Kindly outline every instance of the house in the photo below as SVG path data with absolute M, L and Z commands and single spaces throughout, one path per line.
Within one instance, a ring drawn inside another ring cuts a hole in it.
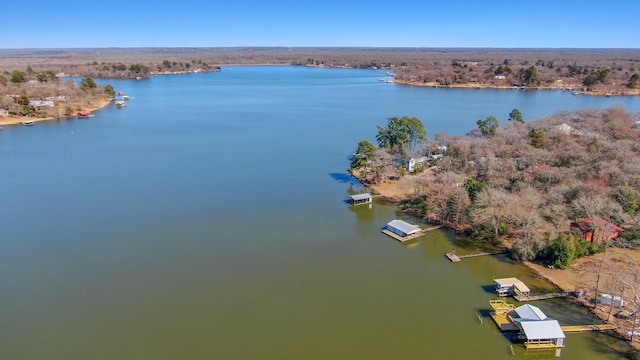
M 516 278 L 504 278 L 500 279 L 494 279 L 494 284 L 495 292 L 500 296 L 510 296 L 514 295 L 529 296 L 530 294 L 530 290 L 523 282 Z
M 416 225 L 413 225 L 401 220 L 393 220 L 387 224 L 384 229 L 389 231 L 401 237 L 405 237 L 410 235 L 415 234 L 421 231 L 420 227 Z
M 82 118 L 86 118 L 91 116 L 91 112 L 90 111 L 86 111 L 82 110 L 84 111 L 78 111 L 77 115 Z
M 424 156 L 416 158 L 411 157 L 407 163 L 407 171 L 412 172 L 414 171 L 417 166 L 424 164 L 430 159 L 428 156 Z
M 359 194 L 351 195 L 350 197 L 350 201 L 351 205 L 358 205 L 362 204 L 371 203 L 372 201 L 372 195 L 368 193 L 362 193 L 364 194 Z
M 519 329 L 519 336 L 525 338 L 525 348 L 557 348 L 564 347 L 564 341 L 566 337 L 558 321 L 547 317 L 540 309 L 530 304 L 526 304 L 517 308 L 511 312 L 510 317 L 513 322 Z
M 589 218 L 576 222 L 570 222 L 570 232 L 577 234 L 589 242 L 596 243 L 601 243 L 606 241 L 610 241 L 618 237 L 624 229 L 601 218 Z

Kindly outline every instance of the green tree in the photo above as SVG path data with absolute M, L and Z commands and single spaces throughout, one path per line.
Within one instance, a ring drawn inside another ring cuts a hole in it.
M 15 71 L 12 72 L 11 75 L 10 81 L 17 84 L 26 82 L 27 78 L 27 74 L 24 72 L 15 70 Z
M 171 63 L 172 62 L 168 60 L 164 60 L 163 63 L 163 67 L 169 69 L 170 69 L 172 65 Z
M 30 100 L 27 95 L 25 91 L 22 91 L 19 96 L 15 99 L 16 103 L 22 106 L 23 107 L 28 106 L 30 102 Z
M 499 126 L 499 121 L 494 116 L 490 116 L 483 120 L 481 119 L 477 121 L 477 124 L 482 136 L 488 137 L 492 137 L 497 135 L 498 130 Z
M 82 79 L 80 86 L 81 89 L 85 90 L 97 88 L 97 85 L 93 79 L 89 77 L 86 77 Z
M 413 148 L 421 141 L 426 141 L 427 137 L 426 131 L 422 122 L 418 118 L 405 116 L 401 118 L 395 117 L 389 118 L 386 127 L 377 126 L 378 132 L 376 139 L 380 147 L 387 148 L 393 152 L 401 154 L 406 159 L 406 152 L 409 148 Z
M 571 265 L 575 257 L 576 251 L 574 243 L 567 234 L 560 234 L 557 238 L 551 241 L 548 247 L 549 259 L 554 266 L 560 269 L 564 269 Z
M 531 129 L 528 136 L 530 141 L 530 144 L 535 147 L 539 149 L 541 149 L 545 148 L 546 142 L 546 134 L 544 131 L 535 129 Z
M 149 70 L 147 66 L 139 64 L 132 64 L 129 69 L 129 70 L 134 76 L 139 77 L 144 77 L 148 76 L 149 72 Z
M 467 178 L 464 182 L 463 186 L 472 202 L 476 200 L 478 194 L 482 191 L 488 187 L 487 183 L 483 181 L 478 180 L 474 178 Z
M 591 91 L 592 90 L 594 85 L 598 82 L 598 78 L 595 75 L 591 74 L 592 75 L 588 75 L 583 81 L 583 85 L 587 87 L 587 90 Z
M 636 73 L 635 73 L 630 77 L 629 81 L 626 86 L 629 88 L 634 89 L 637 87 L 638 83 L 640 80 L 640 75 L 639 75 Z
M 104 92 L 108 94 L 111 98 L 115 97 L 115 90 L 112 85 L 109 84 L 104 87 Z
M 367 140 L 363 140 L 358 143 L 358 147 L 356 151 L 351 160 L 351 169 L 353 170 L 365 167 L 374 159 L 376 153 L 377 147 Z
M 529 86 L 534 85 L 534 86 L 539 84 L 538 76 L 538 72 L 536 68 L 532 66 L 526 69 L 521 69 L 519 73 L 520 77 L 524 84 Z
M 47 82 L 56 80 L 56 77 L 54 72 L 50 70 L 46 70 L 48 71 L 41 72 L 36 74 L 36 77 L 39 82 Z
M 525 121 L 521 112 L 516 108 L 515 108 L 510 112 L 508 121 L 515 121 L 523 123 L 525 123 Z

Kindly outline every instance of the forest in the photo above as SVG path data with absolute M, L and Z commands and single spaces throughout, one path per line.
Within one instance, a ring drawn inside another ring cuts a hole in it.
M 408 178 L 412 185 L 411 195 L 398 204 L 402 209 L 430 222 L 443 224 L 466 233 L 478 242 L 509 247 L 515 259 L 525 261 L 534 260 L 562 268 L 569 266 L 573 259 L 604 250 L 603 242 L 590 242 L 568 230 L 570 223 L 588 219 L 603 219 L 603 222 L 593 221 L 593 233 L 608 231 L 604 227 L 611 223 L 624 229 L 616 241 L 618 245 L 636 248 L 640 243 L 640 114 L 631 114 L 621 107 L 616 106 L 605 110 L 588 109 L 572 112 L 562 112 L 537 120 L 527 121 L 517 108 L 512 111 L 507 122 L 501 125 L 493 115 L 477 121 L 478 127 L 465 136 L 438 135 L 426 142 L 426 132 L 417 118 L 389 118 L 387 127 L 378 127 L 377 146 L 364 139 L 359 144 L 351 164 L 351 172 L 366 184 L 374 184 L 400 178 Z M 409 159 L 425 159 L 412 172 L 406 171 Z

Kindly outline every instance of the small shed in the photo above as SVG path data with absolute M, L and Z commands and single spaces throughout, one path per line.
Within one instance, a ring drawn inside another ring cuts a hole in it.
M 609 294 L 603 293 L 599 296 L 598 300 L 600 304 L 606 305 L 610 305 L 614 307 L 617 307 L 622 308 L 624 305 L 624 300 L 619 296 L 613 296 Z
M 404 221 L 395 219 L 389 222 L 385 227 L 385 229 L 399 236 L 404 237 L 420 232 L 421 228 L 419 226 L 410 224 Z
M 371 203 L 372 201 L 372 195 L 368 193 L 362 193 L 364 194 L 359 194 L 351 195 L 350 197 L 350 201 L 351 205 L 357 205 Z
M 510 296 L 514 295 L 529 296 L 530 294 L 530 290 L 523 282 L 516 278 L 502 278 L 500 279 L 494 279 L 495 292 L 500 296 Z

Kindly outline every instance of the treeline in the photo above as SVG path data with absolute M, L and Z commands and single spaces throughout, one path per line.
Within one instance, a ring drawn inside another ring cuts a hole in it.
M 495 87 L 515 87 L 572 89 L 577 91 L 607 94 L 616 94 L 637 95 L 640 88 L 640 62 L 635 58 L 621 59 L 596 60 L 588 57 L 578 58 L 534 56 L 529 57 L 505 58 L 501 60 L 493 58 L 454 59 L 449 61 L 440 61 L 417 63 L 410 66 L 401 66 L 396 69 L 396 78 L 407 83 L 430 84 L 442 86 L 471 85 Z
M 216 71 L 216 66 L 234 64 L 250 65 L 255 64 L 270 64 L 359 68 L 384 68 L 393 69 L 397 80 L 413 84 L 451 86 L 460 85 L 498 87 L 524 86 L 528 87 L 567 88 L 599 94 L 621 94 L 636 95 L 640 93 L 640 57 L 634 49 L 511 49 L 417 48 L 296 48 L 274 47 L 234 47 L 230 48 L 177 48 L 81 49 L 50 51 L 40 50 L 0 50 L 0 70 L 21 70 L 29 66 L 39 72 L 45 68 L 78 76 L 124 78 L 145 77 L 145 67 L 149 73 L 163 72 Z
M 511 120 L 502 125 L 493 115 L 478 121 L 478 127 L 466 136 L 438 135 L 412 156 L 429 158 L 424 167 L 432 169 L 420 175 L 412 175 L 414 195 L 399 204 L 403 209 L 429 221 L 445 224 L 465 232 L 478 241 L 509 246 L 518 260 L 544 260 L 559 267 L 568 266 L 574 258 L 601 250 L 596 246 L 569 235 L 569 221 L 600 218 L 627 229 L 620 240 L 626 246 L 634 246 L 639 242 L 640 212 L 640 151 L 639 114 L 631 114 L 619 106 L 604 110 L 584 110 L 562 113 L 526 123 L 517 108 L 508 115 Z M 365 181 L 378 182 L 401 176 L 405 170 L 401 154 L 379 141 L 378 146 L 361 142 L 355 157 L 365 148 L 369 155 L 367 164 L 352 162 L 353 172 L 359 172 Z

